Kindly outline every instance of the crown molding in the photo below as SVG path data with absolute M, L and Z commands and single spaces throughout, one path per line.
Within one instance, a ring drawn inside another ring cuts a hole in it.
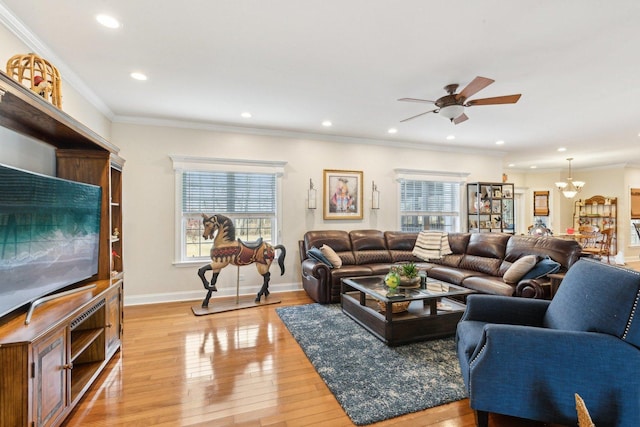
M 191 121 L 134 116 L 115 116 L 112 122 L 127 124 L 200 130 L 230 133 L 234 133 L 285 138 L 302 139 L 353 144 L 361 144 L 383 146 L 397 148 L 404 148 L 428 151 L 451 152 L 469 154 L 476 154 L 493 157 L 503 157 L 506 153 L 502 151 L 496 151 L 488 152 L 484 150 L 465 147 L 454 147 L 422 142 L 366 138 L 344 136 L 287 130 L 281 129 L 248 127 Z
M 110 120 L 113 121 L 114 114 L 111 110 L 84 82 L 70 67 L 60 59 L 51 48 L 50 48 L 39 38 L 1 1 L 0 2 L 0 22 L 23 43 L 24 43 L 29 51 L 36 53 L 54 64 L 62 76 L 64 76 L 63 82 L 76 90 L 93 106 Z

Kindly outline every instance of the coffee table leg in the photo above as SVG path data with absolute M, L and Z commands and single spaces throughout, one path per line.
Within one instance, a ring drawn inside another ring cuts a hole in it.
M 425 306 L 429 305 L 430 311 L 430 316 L 434 316 L 437 315 L 437 303 L 438 299 L 434 298 L 427 300 L 423 300 L 423 306 Z
M 391 322 L 393 317 L 393 307 L 391 302 L 387 302 L 389 303 L 386 303 L 386 311 L 385 315 L 386 321 Z
M 366 304 L 366 294 L 363 292 L 359 292 L 360 296 L 360 305 L 365 306 Z

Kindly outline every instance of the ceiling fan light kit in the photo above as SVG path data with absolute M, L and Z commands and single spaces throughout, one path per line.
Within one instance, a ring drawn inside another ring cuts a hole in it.
M 451 105 L 443 107 L 439 110 L 439 114 L 451 120 L 453 120 L 458 117 L 461 116 L 464 112 L 464 106 L 460 105 L 454 105 L 456 104 L 452 105 Z
M 572 177 L 571 166 L 571 162 L 574 158 L 566 158 L 569 162 L 569 175 L 566 182 L 564 181 L 556 182 L 555 184 L 557 188 L 561 191 L 565 198 L 571 199 L 575 197 L 581 190 L 584 186 L 586 182 L 580 181 L 574 181 Z
M 430 103 L 435 104 L 438 108 L 401 120 L 401 122 L 405 122 L 429 113 L 434 113 L 439 114 L 450 120 L 454 124 L 462 123 L 468 119 L 465 113 L 465 107 L 469 107 L 479 105 L 492 105 L 516 103 L 522 95 L 518 94 L 473 100 L 466 100 L 495 81 L 488 78 L 478 76 L 472 81 L 458 94 L 455 93 L 459 84 L 450 84 L 444 87 L 448 94 L 439 98 L 435 101 L 413 98 L 400 98 L 399 101 L 409 102 Z

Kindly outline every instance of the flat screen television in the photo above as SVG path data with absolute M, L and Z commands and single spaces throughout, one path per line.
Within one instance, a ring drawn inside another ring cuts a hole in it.
M 37 299 L 97 274 L 98 266 L 101 194 L 101 187 L 34 173 L 0 164 L 0 317 L 29 304 Z

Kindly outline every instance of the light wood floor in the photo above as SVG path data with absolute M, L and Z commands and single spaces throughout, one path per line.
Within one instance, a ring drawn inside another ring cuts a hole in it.
M 279 304 L 196 317 L 190 307 L 199 301 L 124 307 L 125 322 L 123 348 L 67 420 L 66 426 L 242 426 L 348 426 L 353 425 L 275 312 L 278 306 L 312 303 L 303 291 L 271 295 L 283 301 Z M 410 425 L 415 426 L 459 427 L 476 425 L 467 399 L 381 422 L 374 426 Z M 538 426 L 542 424 L 492 415 L 491 426 Z
M 67 420 L 65 426 L 228 426 L 232 425 L 257 426 L 349 426 L 353 425 L 275 312 L 278 306 L 313 303 L 303 291 L 271 295 L 283 301 L 279 304 L 198 317 L 193 315 L 191 309 L 199 301 L 125 307 L 125 327 L 123 349 L 111 362 L 109 367 Z M 467 399 L 381 422 L 374 426 L 410 425 L 415 426 L 456 427 L 475 426 L 474 417 Z M 539 426 L 543 424 L 503 416 L 491 415 L 490 424 L 496 427 L 518 427 Z M 640 261 L 626 265 L 640 271 Z

